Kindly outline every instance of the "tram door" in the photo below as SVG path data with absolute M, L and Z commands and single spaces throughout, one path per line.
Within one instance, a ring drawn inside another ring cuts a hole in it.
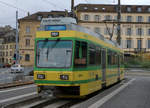
M 120 79 L 120 55 L 117 56 L 118 68 L 118 82 Z
M 105 82 L 106 80 L 106 49 L 102 49 L 102 57 L 101 55 L 102 59 L 102 82 Z M 104 84 L 103 86 L 105 86 Z

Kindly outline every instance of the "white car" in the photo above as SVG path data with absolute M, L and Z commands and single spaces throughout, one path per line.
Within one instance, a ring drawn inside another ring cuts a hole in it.
M 11 66 L 11 73 L 13 73 L 24 72 L 24 67 L 23 67 L 19 64 L 15 64 Z

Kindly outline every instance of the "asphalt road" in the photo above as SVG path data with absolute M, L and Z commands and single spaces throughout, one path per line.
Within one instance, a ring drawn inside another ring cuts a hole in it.
M 143 75 L 139 75 L 133 74 L 132 75 L 128 74 L 123 82 L 117 84 L 103 91 L 101 91 L 95 96 L 79 104 L 72 107 L 73 108 L 149 108 L 150 104 L 150 76 Z M 36 91 L 36 87 L 33 83 L 33 85 L 29 85 L 18 87 L 11 88 L 0 90 L 0 105 L 4 103 L 8 103 L 8 102 L 16 100 L 16 101 L 19 100 L 27 95 L 29 96 L 30 95 L 34 94 Z
M 131 74 L 127 74 L 126 78 L 127 79 L 122 82 L 118 84 L 103 91 L 100 91 L 99 94 L 79 104 L 72 107 L 70 108 L 150 108 L 150 75 L 147 75 L 146 77 L 145 73 L 149 74 L 146 72 L 148 71 L 141 71 L 139 72 L 144 72 L 144 74 L 137 74 L 139 71 L 133 70 L 134 74 L 133 75 L 131 70 Z
M 0 105 L 6 103 L 8 103 L 12 101 L 15 101 L 25 98 L 27 94 L 29 96 L 33 94 L 36 94 L 36 85 L 32 84 L 33 85 L 28 85 L 16 87 L 5 89 L 1 89 L 0 92 Z
M 110 99 L 110 100 L 105 103 L 100 107 L 98 108 L 150 108 L 150 77 L 134 77 L 135 79 L 134 81 L 119 93 Z

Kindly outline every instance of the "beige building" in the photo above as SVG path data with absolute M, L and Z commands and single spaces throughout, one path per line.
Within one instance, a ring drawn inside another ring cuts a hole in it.
M 66 16 L 66 12 L 62 11 L 53 11 L 49 12 L 38 12 L 34 14 L 26 16 L 26 17 L 19 19 L 19 53 L 21 57 L 20 62 L 23 66 L 33 66 L 34 64 L 34 40 L 36 35 L 36 31 L 39 29 L 41 20 L 42 20 L 42 18 L 58 17 L 62 17 Z
M 6 65 L 7 64 L 12 65 L 14 63 L 14 59 L 15 47 L 16 43 L 15 42 L 15 30 L 11 30 L 3 36 L 0 40 L 0 64 L 5 64 Z
M 124 5 L 120 7 L 122 12 L 121 15 L 121 41 L 122 47 L 124 50 L 126 54 L 137 53 L 141 51 L 144 52 L 150 52 L 150 6 L 136 5 Z M 87 4 L 80 4 L 76 6 L 78 20 L 78 24 L 87 28 L 91 29 L 91 30 L 101 34 L 108 39 L 110 39 L 110 37 L 109 33 L 113 33 L 111 32 L 114 31 L 112 40 L 116 41 L 117 33 L 117 22 L 116 24 L 117 16 L 117 6 L 115 5 Z M 113 28 L 114 26 L 114 30 Z

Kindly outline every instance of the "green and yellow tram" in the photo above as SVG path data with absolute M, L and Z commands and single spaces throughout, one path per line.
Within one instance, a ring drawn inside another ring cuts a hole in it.
M 102 35 L 94 33 L 85 28 L 81 27 L 77 25 L 75 19 L 66 17 L 67 18 L 46 18 L 42 20 L 41 25 L 41 30 L 36 32 L 35 47 L 35 57 L 34 76 L 34 80 L 37 85 L 38 89 L 38 93 L 45 93 L 49 94 L 52 93 L 56 96 L 61 97 L 80 97 L 85 96 L 96 91 L 113 84 L 123 79 L 124 78 L 123 55 L 123 51 L 118 45 L 111 41 L 105 39 Z

